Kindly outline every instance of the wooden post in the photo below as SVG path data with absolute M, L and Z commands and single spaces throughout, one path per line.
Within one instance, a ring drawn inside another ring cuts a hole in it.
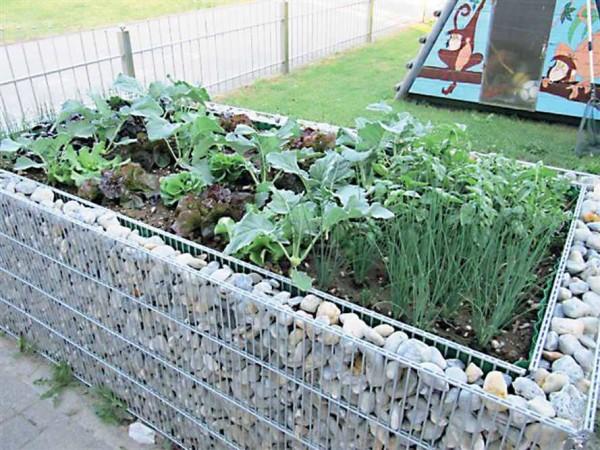
M 122 70 L 124 74 L 131 77 L 135 77 L 135 72 L 133 56 L 130 36 L 129 32 L 125 27 L 121 27 L 118 33 L 118 40 L 121 57 Z
M 283 13 L 281 29 L 281 33 L 282 59 L 282 73 L 287 75 L 290 71 L 290 25 L 289 2 L 290 1 L 286 0 L 282 3 Z
M 428 7 L 427 0 L 422 0 L 423 2 L 422 22 L 422 23 L 426 23 L 427 15 L 427 11 Z
M 373 40 L 373 36 L 374 16 L 374 12 L 375 0 L 369 0 L 368 11 L 368 15 L 367 20 L 368 18 L 367 29 L 367 42 L 372 44 Z

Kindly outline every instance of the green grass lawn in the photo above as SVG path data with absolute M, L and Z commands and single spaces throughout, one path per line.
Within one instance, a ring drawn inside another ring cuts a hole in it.
M 23 0 L 0 0 L 0 26 L 3 30 L 3 36 L 0 41 L 10 42 L 29 39 L 42 36 L 58 34 L 79 29 L 87 29 L 104 25 L 118 24 L 168 14 L 241 2 L 250 0 L 47 0 L 34 2 Z
M 380 100 L 393 101 L 395 84 L 401 81 L 406 72 L 405 63 L 415 57 L 419 48 L 417 40 L 427 29 L 422 27 L 416 27 L 379 41 L 375 44 L 340 54 L 325 61 L 296 71 L 289 75 L 257 82 L 252 85 L 217 99 L 221 102 L 268 112 L 275 112 L 295 117 L 351 126 L 355 117 L 370 115 L 364 110 L 366 106 Z M 543 160 L 546 164 L 600 173 L 600 157 L 577 158 L 573 151 L 577 131 L 576 127 L 521 119 L 511 116 L 445 108 L 412 101 L 393 102 L 397 110 L 409 112 L 423 121 L 430 121 L 434 124 L 465 123 L 474 150 L 485 152 L 500 152 L 512 157 L 533 162 Z

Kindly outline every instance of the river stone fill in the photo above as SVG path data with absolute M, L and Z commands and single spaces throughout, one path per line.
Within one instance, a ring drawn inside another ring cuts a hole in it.
M 306 379 L 367 415 L 387 421 L 393 418 L 398 427 L 401 413 L 414 426 L 424 427 L 424 434 L 440 443 L 467 442 L 466 434 L 476 432 L 475 424 L 464 411 L 476 411 L 484 405 L 495 417 L 508 409 L 489 400 L 481 401 L 476 392 L 482 383 L 484 391 L 551 418 L 553 408 L 560 419 L 577 421 L 582 417 L 586 399 L 582 392 L 589 369 L 580 362 L 585 359 L 580 347 L 575 353 L 579 356 L 561 355 L 548 369 L 552 371 L 539 379 L 539 390 L 532 387 L 530 378 L 514 379 L 498 371 L 484 373 L 473 361 L 463 371 L 453 361 L 445 358 L 438 349 L 387 325 L 383 333 L 369 326 L 355 313 L 338 314 L 343 327 L 334 325 L 329 314 L 317 315 L 318 307 L 326 301 L 310 293 L 294 302 L 288 293 L 280 291 L 278 282 L 236 272 L 220 263 L 199 258 L 200 274 L 215 277 L 222 286 L 212 288 L 205 284 L 196 291 L 187 289 L 185 285 L 194 281 L 187 272 L 178 273 L 172 280 L 172 291 L 184 299 L 203 289 L 204 302 L 182 301 L 176 309 L 170 299 L 160 297 L 161 288 L 154 288 L 142 293 L 167 309 L 170 316 L 197 321 L 198 328 L 246 348 L 244 343 L 252 342 L 259 358 L 272 352 L 285 370 L 308 371 L 313 378 Z M 240 401 L 262 408 L 279 408 L 283 415 L 295 415 L 290 407 L 299 403 L 285 401 L 292 386 L 287 378 L 281 376 L 278 381 L 263 368 L 237 382 L 236 378 L 214 378 L 215 373 L 225 374 L 237 362 L 243 364 L 241 369 L 257 367 L 210 340 L 202 339 L 199 346 L 189 348 L 182 344 L 187 338 L 174 329 L 160 337 L 140 333 L 140 324 L 146 323 L 148 331 L 166 326 L 168 321 L 145 313 L 129 321 L 131 333 L 152 341 L 152 349 L 169 359 L 185 353 L 200 354 L 191 358 L 195 370 L 208 380 L 217 379 L 212 387 L 222 392 L 235 392 Z M 597 315 L 589 305 L 594 317 L 563 318 L 577 322 L 559 322 L 555 330 L 558 341 L 575 342 L 563 332 L 571 326 L 575 329 L 574 337 L 582 342 L 592 341 L 597 328 L 590 320 Z M 114 267 L 123 270 L 121 276 L 134 276 L 137 271 L 152 271 L 159 267 L 130 249 L 115 255 Z M 373 439 L 382 444 L 397 437 L 387 435 L 371 425 L 368 435 L 361 435 L 360 418 L 351 413 L 338 420 L 345 430 L 356 430 L 358 439 Z M 220 419 L 225 433 L 236 433 L 248 442 L 257 442 L 255 421 L 241 421 L 235 424 L 227 419 Z M 491 419 L 487 431 L 474 434 L 474 443 L 492 448 L 501 441 L 493 431 L 502 427 Z M 142 238 L 129 230 L 127 237 L 132 246 L 145 251 L 165 245 L 160 237 Z M 164 253 L 164 258 L 172 260 L 182 270 L 193 270 L 190 257 L 173 249 Z M 228 293 L 226 283 L 260 294 L 266 303 L 247 301 L 238 293 Z M 104 232 L 118 224 L 99 208 L 94 225 Z M 56 208 L 66 208 L 69 218 L 86 210 L 81 205 L 56 201 Z M 145 368 L 138 373 L 150 378 L 155 369 L 130 354 L 129 361 Z M 304 399 L 300 411 L 315 407 L 318 395 L 300 396 L 296 399 Z M 593 274 L 581 279 L 591 287 L 580 296 L 586 304 L 584 296 L 593 293 Z M 225 400 L 219 408 L 227 408 L 232 421 L 240 412 Z M 533 436 L 535 422 L 523 416 L 523 425 L 527 424 L 526 436 Z M 271 428 L 265 428 L 263 442 L 278 442 Z M 411 364 L 391 361 L 377 351 L 390 352 Z M 299 305 L 315 302 L 311 296 L 317 297 L 318 305 L 312 313 Z M 399 411 L 394 401 L 407 400 L 407 411 Z M 461 402 L 459 410 L 452 411 L 452 397 Z M 192 313 L 197 304 L 204 304 L 202 313 Z M 211 416 L 211 406 L 201 408 L 206 417 Z M 566 417 L 567 413 L 580 409 L 581 413 Z M 561 304 L 562 312 L 572 312 L 569 307 Z M 464 390 L 465 381 L 475 392 Z M 270 311 L 276 303 L 282 311 Z M 114 313 L 109 320 L 120 320 Z M 565 295 L 562 300 L 578 297 Z M 161 280 L 159 272 L 152 279 Z M 89 299 L 97 304 L 98 296 Z M 571 279 L 567 286 L 579 281 Z M 339 438 L 336 444 L 348 441 Z M 448 409 L 442 406 L 448 400 Z

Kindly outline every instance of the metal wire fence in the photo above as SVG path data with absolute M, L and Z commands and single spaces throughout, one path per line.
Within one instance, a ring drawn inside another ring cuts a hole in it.
M 90 384 L 106 386 L 125 399 L 133 412 L 186 449 L 230 448 L 279 448 L 283 449 L 450 448 L 456 440 L 464 448 L 549 448 L 548 443 L 563 441 L 577 430 L 455 379 L 287 308 L 269 297 L 245 289 L 235 282 L 220 281 L 208 271 L 196 271 L 137 247 L 124 238 L 114 238 L 90 224 L 5 190 L 0 192 L 0 327 L 14 335 L 28 338 L 49 358 L 70 363 L 78 377 Z M 243 267 L 234 260 L 171 236 L 171 242 L 191 252 L 206 252 L 210 265 L 229 266 L 243 277 L 250 277 L 250 266 Z M 74 197 L 54 190 L 59 199 L 66 202 Z M 149 236 L 155 231 L 138 223 L 139 230 Z M 122 223 L 134 227 L 135 223 L 121 217 Z M 97 207 L 98 215 L 109 212 Z M 487 361 L 498 369 L 492 357 Z M 348 312 L 342 301 L 336 303 Z
M 205 85 L 213 94 L 237 88 L 259 78 L 283 73 L 341 50 L 368 42 L 407 24 L 422 21 L 431 16 L 435 7 L 439 7 L 443 0 L 259 0 L 252 2 L 194 11 L 98 29 L 84 30 L 32 40 L 13 42 L 14 36 L 6 36 L 0 43 L 0 124 L 6 127 L 19 125 L 22 121 L 53 110 L 70 98 L 83 98 L 92 93 L 105 93 L 119 72 L 134 75 L 145 84 L 170 76 Z

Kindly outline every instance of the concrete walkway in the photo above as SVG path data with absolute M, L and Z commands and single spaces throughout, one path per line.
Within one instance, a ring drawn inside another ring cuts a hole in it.
M 66 389 L 61 395 L 57 404 L 51 399 L 43 399 L 39 397 L 48 389 L 48 385 L 35 385 L 35 381 L 41 378 L 50 378 L 51 366 L 46 360 L 36 355 L 26 355 L 19 353 L 16 341 L 0 335 L 0 450 L 149 450 L 170 449 L 170 445 L 141 445 L 129 438 L 126 426 L 113 426 L 102 423 L 94 413 L 93 399 L 82 384 Z

